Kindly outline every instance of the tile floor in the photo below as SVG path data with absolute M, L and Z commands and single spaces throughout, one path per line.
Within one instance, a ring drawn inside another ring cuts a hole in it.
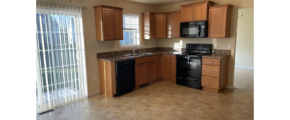
M 234 84 L 235 88 L 240 89 L 251 91 L 253 91 L 254 87 L 254 71 L 253 69 L 249 69 L 235 68 L 235 73 Z
M 39 120 L 139 120 L 137 119 L 144 120 L 253 120 L 253 89 L 247 86 L 243 88 L 242 81 L 238 88 L 234 89 L 225 89 L 220 93 L 216 93 L 194 89 L 162 81 L 142 88 L 119 97 L 113 98 L 106 97 L 103 95 L 99 94 L 93 97 L 63 106 L 56 108 L 55 111 L 44 114 L 36 117 Z M 253 83 L 252 79 L 247 81 Z M 237 73 L 238 74 L 244 74 L 243 72 Z M 245 82 L 241 77 L 239 80 L 243 80 Z M 238 84 L 240 82 L 234 81 Z

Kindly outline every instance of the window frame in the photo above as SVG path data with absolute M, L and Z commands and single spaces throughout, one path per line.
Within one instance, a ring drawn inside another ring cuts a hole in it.
M 125 14 L 125 16 L 131 16 L 129 15 L 136 17 L 138 20 L 137 19 L 138 23 L 138 29 L 130 28 L 124 28 L 124 20 L 122 24 L 123 24 L 123 41 L 125 37 L 125 36 L 124 32 L 127 31 L 129 32 L 132 31 L 136 32 L 135 31 L 139 33 L 139 37 L 138 39 L 138 34 L 135 33 L 134 38 L 136 43 L 137 44 L 128 44 L 122 45 L 121 43 L 121 39 L 119 43 L 119 48 L 123 49 L 135 47 L 139 47 L 141 43 L 140 42 L 141 42 L 140 37 L 141 39 L 140 30 L 140 15 L 136 14 L 129 14 L 123 13 L 123 18 Z M 139 41 L 138 40 L 139 38 Z

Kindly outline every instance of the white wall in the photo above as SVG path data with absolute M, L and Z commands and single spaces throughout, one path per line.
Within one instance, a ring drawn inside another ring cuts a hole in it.
M 254 9 L 252 8 L 244 8 L 242 9 L 238 9 L 238 13 L 239 17 L 237 25 L 237 29 L 236 48 L 236 58 L 235 65 L 238 66 L 253 68 L 254 67 L 253 63 L 254 53 L 254 30 Z M 252 58 L 252 60 L 249 59 Z M 243 13 L 243 18 L 242 16 Z

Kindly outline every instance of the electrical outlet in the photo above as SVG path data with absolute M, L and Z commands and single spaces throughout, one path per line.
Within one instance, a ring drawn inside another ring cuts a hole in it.
M 141 47 L 143 47 L 143 44 L 141 44 Z
M 92 40 L 87 40 L 87 45 L 92 45 Z
M 106 47 L 106 51 L 108 51 L 108 47 Z
M 252 61 L 252 59 L 254 58 L 250 57 L 250 61 Z
M 214 44 L 214 48 L 217 48 L 217 44 Z
M 172 47 L 172 43 L 170 43 L 170 47 Z
M 151 44 L 149 44 L 149 47 L 151 47 Z
M 231 49 L 231 44 L 228 44 L 228 49 Z

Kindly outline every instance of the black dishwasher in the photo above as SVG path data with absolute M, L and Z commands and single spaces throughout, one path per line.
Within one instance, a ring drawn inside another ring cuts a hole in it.
M 118 96 L 131 91 L 135 88 L 135 60 L 126 60 L 128 61 L 123 61 L 117 62 L 115 63 L 116 73 L 116 92 L 115 96 Z

